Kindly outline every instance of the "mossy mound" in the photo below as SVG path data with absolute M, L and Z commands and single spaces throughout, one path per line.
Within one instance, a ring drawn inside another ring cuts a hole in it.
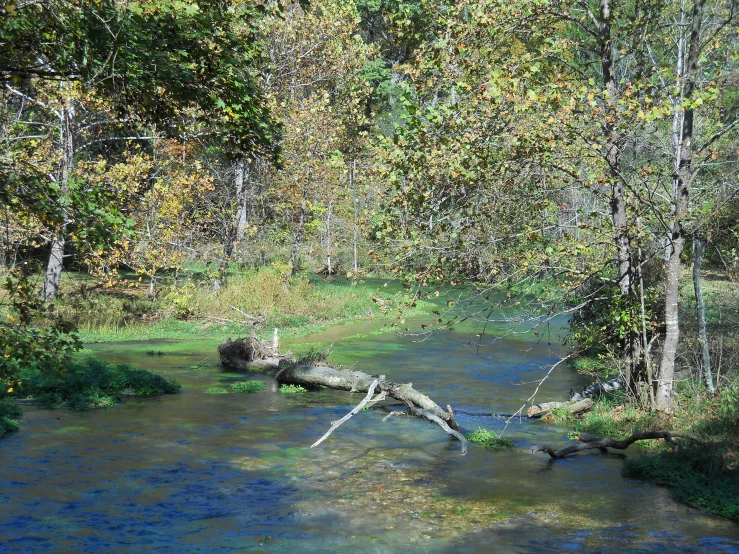
M 81 361 L 66 364 L 64 371 L 56 375 L 48 375 L 34 368 L 25 369 L 20 373 L 20 383 L 13 395 L 22 398 L 33 398 L 39 405 L 50 408 L 65 407 L 77 410 L 84 410 L 115 405 L 127 395 L 142 397 L 151 397 L 175 393 L 181 389 L 181 385 L 176 381 L 168 380 L 150 371 L 129 365 L 114 365 L 95 358 L 88 358 Z

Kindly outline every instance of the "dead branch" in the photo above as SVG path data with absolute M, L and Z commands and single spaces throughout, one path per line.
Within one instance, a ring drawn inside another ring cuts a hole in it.
M 659 439 L 663 439 L 670 443 L 674 442 L 672 438 L 683 438 L 703 444 L 703 440 L 694 436 L 682 432 L 660 431 L 646 432 L 635 433 L 627 438 L 619 440 L 610 438 L 602 438 L 584 434 L 578 437 L 581 443 L 558 450 L 548 446 L 534 446 L 529 449 L 529 454 L 535 454 L 538 452 L 545 452 L 555 459 L 560 459 L 580 451 L 591 449 L 600 449 L 604 450 L 608 448 L 621 449 L 625 449 L 638 440 Z
M 364 408 L 371 400 L 379 381 L 375 379 L 370 386 L 366 396 L 356 407 L 338 421 L 333 422 L 329 430 L 317 441 L 311 445 L 311 449 L 317 446 L 326 439 L 339 427 Z M 384 399 L 384 393 L 380 393 L 382 394 Z

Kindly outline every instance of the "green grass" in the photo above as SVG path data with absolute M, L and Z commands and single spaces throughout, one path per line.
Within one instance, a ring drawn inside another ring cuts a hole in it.
M 231 388 L 233 392 L 242 393 L 250 393 L 262 391 L 266 388 L 264 382 L 255 380 L 250 380 L 248 381 L 243 381 L 232 384 Z
M 675 405 L 672 414 L 642 410 L 621 393 L 596 400 L 592 409 L 578 419 L 565 411 L 556 411 L 549 417 L 549 421 L 570 426 L 573 430 L 569 435 L 574 439 L 581 432 L 605 437 L 624 438 L 641 431 L 674 430 L 686 432 L 703 440 L 701 445 L 682 440 L 679 448 L 662 441 L 640 441 L 644 451 L 640 457 L 628 457 L 624 466 L 624 475 L 667 484 L 677 499 L 692 505 L 700 506 L 716 514 L 739 521 L 739 443 L 736 438 L 739 434 L 739 378 L 732 383 L 726 383 L 715 396 L 709 397 L 699 379 L 678 383 Z
M 299 385 L 288 384 L 284 384 L 280 386 L 280 392 L 284 394 L 299 394 L 307 392 L 307 389 Z
M 484 429 L 479 429 L 465 436 L 471 442 L 479 444 L 483 447 L 490 450 L 505 450 L 513 447 L 513 441 L 506 437 L 501 437 L 494 432 Z
M 349 320 L 393 317 L 401 301 L 389 290 L 378 291 L 371 285 L 361 282 L 347 283 L 312 280 L 306 275 L 297 275 L 290 279 L 270 268 L 231 273 L 218 294 L 211 292 L 208 282 L 191 279 L 178 286 L 163 289 L 157 299 L 149 299 L 142 289 L 117 288 L 113 289 L 92 289 L 84 278 L 79 283 L 68 277 L 58 303 L 60 312 L 79 327 L 81 340 L 87 343 L 95 342 L 165 338 L 222 338 L 226 336 L 245 336 L 255 330 L 268 335 L 275 326 L 283 337 L 300 336 Z M 408 316 L 430 312 L 431 303 L 418 301 L 416 308 L 403 311 Z M 262 325 L 252 326 L 242 313 L 267 320 Z M 373 299 L 373 295 L 382 298 L 382 309 Z
M 20 398 L 33 398 L 39 405 L 50 408 L 65 407 L 78 410 L 113 406 L 119 402 L 127 395 L 142 397 L 150 397 L 176 393 L 181 389 L 181 385 L 175 381 L 170 381 L 150 371 L 128 365 L 115 365 L 93 358 L 88 358 L 66 364 L 65 370 L 60 375 L 49 375 L 41 372 L 34 368 L 27 368 L 21 371 L 19 383 L 13 395 Z
M 228 394 L 228 390 L 224 388 L 220 387 L 213 387 L 215 388 L 210 388 L 205 391 L 206 394 Z

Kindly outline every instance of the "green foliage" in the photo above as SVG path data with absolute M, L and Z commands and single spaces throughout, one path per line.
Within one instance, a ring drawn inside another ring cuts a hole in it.
M 220 387 L 213 387 L 215 388 L 210 388 L 206 390 L 206 394 L 228 394 L 228 390 L 224 388 Z
M 571 300 L 572 304 L 583 304 L 581 308 L 574 313 L 570 321 L 570 334 L 567 341 L 576 350 L 595 360 L 597 356 L 621 351 L 623 342 L 629 334 L 641 337 L 642 331 L 641 310 L 640 299 L 632 295 L 622 296 L 616 285 L 605 285 L 597 280 L 582 289 L 581 295 Z M 656 284 L 645 287 L 645 312 L 648 337 L 664 331 L 664 300 L 663 287 Z M 579 369 L 598 370 L 597 364 L 581 360 Z M 582 301 L 587 297 L 593 296 L 597 292 L 596 298 L 588 302 Z M 599 368 L 606 371 L 600 375 L 608 375 L 608 366 L 603 366 Z
M 22 410 L 9 399 L 5 398 L 0 399 L 0 438 L 6 434 L 16 431 L 19 427 L 19 425 L 15 418 L 22 416 Z
M 280 392 L 284 394 L 301 394 L 307 392 L 307 389 L 299 385 L 288 384 L 284 384 L 280 386 Z
M 2 360 L 0 367 L 0 385 L 3 389 L 12 388 L 22 373 L 32 368 L 36 371 L 50 375 L 57 375 L 63 372 L 73 353 L 79 351 L 82 347 L 74 326 L 60 318 L 41 301 L 27 275 L 21 271 L 15 271 L 7 274 L 3 287 L 7 294 L 0 305 L 0 353 Z
M 739 474 L 735 471 L 723 475 L 715 471 L 718 454 L 715 448 L 698 447 L 673 450 L 663 450 L 655 455 L 645 455 L 635 458 L 627 458 L 624 467 L 624 476 L 668 483 L 672 486 L 672 491 L 676 498 L 691 505 L 700 506 L 716 514 L 739 521 Z
M 501 437 L 494 432 L 483 429 L 479 429 L 465 436 L 471 442 L 479 444 L 485 448 L 491 450 L 505 450 L 513 447 L 513 441 L 506 437 Z
M 77 410 L 111 406 L 119 402 L 127 395 L 142 397 L 150 397 L 176 393 L 181 389 L 181 385 L 175 381 L 168 380 L 150 371 L 129 365 L 114 365 L 95 358 L 88 358 L 78 362 L 66 362 L 61 374 L 50 374 L 33 367 L 24 367 L 19 376 L 19 383 L 12 395 L 22 398 L 31 397 L 41 405 L 48 408 L 65 407 Z
M 235 383 L 231 385 L 231 389 L 235 392 L 240 393 L 249 393 L 258 392 L 264 390 L 266 386 L 265 386 L 264 382 L 256 380 L 249 380 Z

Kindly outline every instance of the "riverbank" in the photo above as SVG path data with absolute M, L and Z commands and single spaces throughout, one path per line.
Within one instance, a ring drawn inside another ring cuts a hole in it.
M 404 318 L 429 313 L 433 307 L 429 302 L 419 301 L 412 308 L 404 305 L 405 298 L 397 286 L 381 280 L 349 280 L 342 278 L 299 275 L 289 279 L 275 269 L 263 268 L 255 271 L 234 271 L 227 276 L 219 290 L 213 290 L 211 281 L 192 275 L 183 282 L 163 289 L 153 297 L 148 296 L 146 287 L 123 280 L 111 288 L 91 287 L 83 281 L 69 275 L 65 294 L 56 302 L 60 315 L 77 326 L 80 339 L 86 343 L 134 340 L 223 338 L 227 336 L 244 336 L 254 332 L 262 337 L 270 336 L 273 328 L 279 328 L 281 337 L 303 336 L 342 322 L 381 318 L 394 320 L 402 308 Z
M 592 410 L 578 418 L 563 409 L 556 411 L 547 418 L 548 422 L 570 426 L 572 438 L 582 433 L 621 439 L 636 433 L 662 430 L 679 431 L 696 437 L 697 441 L 683 441 L 681 445 L 667 443 L 661 440 L 637 441 L 641 448 L 640 455 L 626 458 L 623 469 L 624 476 L 644 480 L 670 488 L 675 498 L 689 505 L 701 508 L 739 522 L 739 412 L 739 380 L 723 387 L 713 397 L 707 394 L 699 381 L 687 380 L 678 384 L 674 410 L 670 413 L 647 411 L 622 394 L 597 399 Z

